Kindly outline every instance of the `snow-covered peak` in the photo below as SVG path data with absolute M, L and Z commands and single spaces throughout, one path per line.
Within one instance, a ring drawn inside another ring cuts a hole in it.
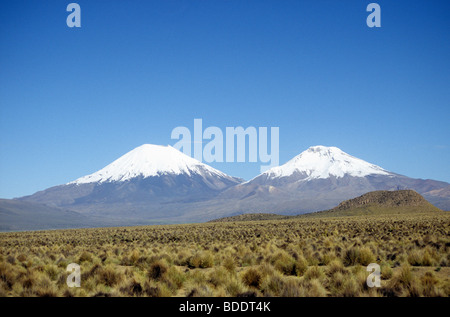
M 347 175 L 357 177 L 362 177 L 375 174 L 382 175 L 392 175 L 391 173 L 378 166 L 352 156 L 335 147 L 317 146 L 313 146 L 292 159 L 285 164 L 271 169 L 262 174 L 270 178 L 277 178 L 286 177 L 298 173 L 304 176 L 303 180 L 322 179 L 328 178 L 332 176 L 339 178 Z
M 187 175 L 208 173 L 222 177 L 230 178 L 231 177 L 189 156 L 170 146 L 166 146 L 145 144 L 134 149 L 100 170 L 92 174 L 80 178 L 68 184 L 102 183 L 107 182 L 126 181 L 136 177 L 144 177 L 142 178 L 167 174 L 187 174 Z

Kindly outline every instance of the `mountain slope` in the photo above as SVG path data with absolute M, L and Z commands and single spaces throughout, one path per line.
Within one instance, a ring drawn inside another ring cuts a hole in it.
M 424 197 L 431 202 L 436 206 L 444 210 L 449 211 L 450 211 L 450 185 L 443 188 L 435 189 L 430 190 L 423 193 Z
M 426 198 L 433 203 L 438 200 L 446 202 L 442 197 L 433 196 L 434 191 L 449 186 L 448 183 L 431 180 L 414 179 L 388 171 L 378 166 L 354 157 L 335 147 L 313 146 L 292 159 L 285 164 L 271 169 L 249 181 L 230 188 L 219 195 L 218 199 L 222 201 L 222 209 L 228 208 L 234 212 L 257 213 L 261 212 L 289 214 L 294 214 L 324 210 L 332 208 L 344 200 L 350 199 L 369 192 L 380 190 L 387 190 L 412 189 L 422 194 L 427 193 Z M 443 205 L 438 206 L 445 209 Z
M 145 225 L 150 225 L 161 224 L 159 220 L 143 219 L 138 219 L 131 217 L 122 217 L 116 218 L 108 216 L 95 216 L 83 214 L 62 208 L 48 206 L 42 204 L 23 201 L 10 199 L 0 199 L 0 232 L 5 231 L 44 230 L 82 228 Z
M 438 211 L 438 208 L 435 207 L 427 201 L 419 194 L 412 190 L 400 190 L 396 191 L 378 191 L 367 193 L 358 197 L 345 201 L 339 204 L 334 210 L 346 210 L 356 208 L 369 206 L 374 205 L 384 206 L 389 208 L 394 207 L 427 207 L 424 209 Z
M 0 199 L 0 231 L 31 230 L 56 229 L 59 228 L 79 228 L 88 226 L 92 224 L 89 218 L 75 212 L 53 207 L 27 202 L 23 202 L 15 200 L 4 199 Z
M 365 215 L 388 214 L 424 213 L 428 213 L 441 212 L 441 210 L 430 203 L 422 196 L 413 190 L 400 190 L 396 191 L 378 191 L 370 192 L 355 198 L 341 202 L 338 206 L 326 211 L 322 211 L 304 215 L 307 216 L 360 216 Z
M 328 210 L 289 216 L 269 213 L 249 213 L 220 218 L 208 222 L 227 222 L 250 221 L 280 220 L 296 218 L 325 217 L 357 216 L 380 215 L 391 215 L 421 213 L 431 213 L 442 212 L 442 210 L 429 203 L 423 196 L 412 190 L 399 190 L 395 191 L 376 191 L 367 193 L 358 197 L 341 202 L 338 206 Z
M 67 184 L 53 187 L 26 197 L 19 198 L 20 200 L 46 204 L 52 206 L 62 207 L 91 215 L 121 217 L 145 218 L 176 217 L 185 212 L 188 207 L 189 203 L 206 200 L 215 196 L 222 191 L 241 182 L 241 180 L 227 175 L 182 153 L 171 147 L 146 144 L 127 153 L 104 168 L 92 174 L 80 178 Z M 172 205 L 170 209 L 166 207 Z

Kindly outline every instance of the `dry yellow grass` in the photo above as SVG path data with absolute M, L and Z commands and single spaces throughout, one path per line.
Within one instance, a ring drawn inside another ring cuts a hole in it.
M 0 233 L 0 296 L 284 296 L 450 296 L 450 234 L 450 213 L 387 216 L 319 218 L 175 225 L 5 233 Z M 69 288 L 66 284 L 67 275 L 66 268 L 70 262 L 81 265 L 81 288 Z M 381 266 L 381 288 L 369 288 L 366 283 L 367 276 L 366 265 L 373 262 Z

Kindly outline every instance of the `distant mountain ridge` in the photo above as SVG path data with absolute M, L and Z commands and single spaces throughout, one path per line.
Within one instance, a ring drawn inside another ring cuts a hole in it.
M 431 180 L 414 179 L 385 170 L 381 167 L 352 156 L 335 147 L 313 146 L 282 165 L 271 169 L 246 182 L 241 179 L 230 176 L 188 156 L 170 146 L 163 146 L 146 144 L 132 150 L 96 172 L 79 178 L 69 183 L 53 187 L 18 199 L 20 201 L 73 211 L 86 216 L 104 219 L 105 223 L 173 223 L 202 222 L 217 218 L 250 213 L 273 213 L 285 215 L 293 215 L 330 209 L 335 207 L 344 200 L 351 199 L 372 191 L 412 189 L 440 208 L 450 210 L 450 183 Z
M 218 198 L 222 200 L 224 204 L 232 204 L 228 208 L 237 211 L 252 213 L 262 212 L 288 214 L 304 213 L 333 208 L 342 201 L 373 191 L 386 190 L 412 189 L 423 195 L 431 202 L 441 208 L 450 210 L 450 196 L 438 195 L 440 189 L 448 187 L 450 184 L 441 181 L 415 179 L 388 171 L 378 166 L 354 157 L 335 147 L 313 146 L 295 157 L 285 164 L 271 169 L 261 174 L 249 181 L 232 187 L 221 193 Z

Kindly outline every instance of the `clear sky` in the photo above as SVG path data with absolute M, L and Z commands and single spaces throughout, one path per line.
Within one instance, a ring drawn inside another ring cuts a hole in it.
M 56 185 L 62 184 L 98 170 L 132 149 L 145 143 L 174 144 L 170 137 L 172 129 L 180 125 L 193 129 L 194 118 L 203 118 L 203 126 L 232 127 L 280 127 L 280 164 L 313 145 L 337 146 L 348 153 L 394 172 L 417 178 L 429 178 L 450 182 L 450 1 L 376 1 L 381 7 L 381 28 L 369 28 L 366 24 L 368 1 L 310 0 L 306 1 L 252 0 L 77 1 L 81 8 L 81 28 L 69 28 L 66 24 L 68 1 L 6 0 L 0 7 L 0 198 L 10 198 L 26 195 Z M 211 165 L 231 175 L 249 179 L 259 174 L 259 163 L 215 163 Z

